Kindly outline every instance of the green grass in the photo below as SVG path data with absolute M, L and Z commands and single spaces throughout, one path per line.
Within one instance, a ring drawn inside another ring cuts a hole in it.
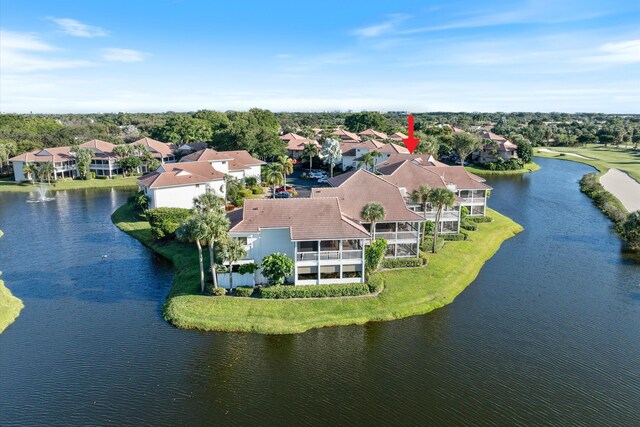
M 137 186 L 136 181 L 138 177 L 117 177 L 113 179 L 74 180 L 68 179 L 61 179 L 51 184 L 50 191 L 81 189 L 103 188 L 122 187 L 133 187 Z M 34 185 L 30 184 L 17 184 L 9 178 L 2 178 L 0 181 L 0 192 L 4 191 L 11 192 L 28 192 L 35 191 Z
M 469 172 L 473 173 L 477 175 L 491 176 L 514 175 L 519 175 L 527 173 L 534 172 L 540 169 L 539 165 L 533 162 L 524 165 L 523 169 L 517 170 L 497 171 L 493 171 L 481 168 L 470 166 L 466 166 L 465 169 Z
M 12 294 L 9 289 L 5 286 L 3 281 L 0 279 L 0 333 L 2 333 L 9 325 L 13 323 L 18 316 L 21 310 L 24 306 L 21 300 L 14 296 Z
M 427 267 L 380 272 L 385 281 L 385 290 L 377 296 L 305 300 L 266 300 L 254 298 L 222 297 L 210 297 L 199 294 L 199 274 L 196 249 L 178 242 L 158 243 L 152 239 L 148 223 L 136 219 L 131 207 L 124 205 L 114 212 L 111 219 L 119 228 L 173 262 L 175 269 L 175 276 L 172 287 L 163 306 L 163 318 L 179 328 L 221 331 L 238 331 L 274 334 L 300 333 L 313 328 L 344 325 L 363 324 L 367 322 L 398 319 L 427 313 L 452 302 L 476 277 L 484 263 L 494 255 L 503 241 L 522 231 L 522 227 L 499 213 L 491 210 L 494 222 L 481 224 L 478 231 L 472 233 L 468 241 L 448 243 L 439 253 L 430 256 L 430 263 Z
M 640 150 L 636 150 L 622 147 L 617 148 L 613 146 L 605 147 L 601 145 L 590 144 L 586 147 L 546 147 L 555 153 L 541 152 L 539 151 L 541 147 L 534 147 L 534 155 L 540 157 L 557 159 L 578 162 L 590 165 L 598 169 L 601 175 L 606 173 L 609 169 L 614 168 L 625 172 L 640 183 Z M 573 156 L 559 154 L 564 152 L 578 154 L 589 158 L 587 159 L 580 158 Z

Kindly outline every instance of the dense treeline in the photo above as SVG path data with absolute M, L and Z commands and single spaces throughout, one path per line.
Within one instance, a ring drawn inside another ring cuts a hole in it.
M 382 114 L 373 112 L 351 113 L 328 112 L 324 113 L 273 113 L 267 110 L 253 109 L 245 112 L 220 112 L 203 110 L 192 113 L 174 113 L 46 114 L 34 115 L 0 114 L 0 144 L 4 157 L 39 148 L 73 145 L 94 138 L 118 144 L 133 141 L 146 135 L 166 142 L 182 143 L 204 141 L 214 148 L 221 150 L 245 149 L 261 159 L 274 158 L 284 152 L 285 144 L 277 138 L 279 133 L 292 131 L 308 136 L 316 135 L 317 129 L 333 129 L 341 125 L 350 131 L 358 132 L 371 127 L 386 133 L 406 132 L 406 115 L 395 113 Z M 414 113 L 417 136 L 423 139 L 421 150 L 446 154 L 453 150 L 450 130 L 441 126 L 449 124 L 465 130 L 473 130 L 479 126 L 492 129 L 496 133 L 510 139 L 516 144 L 526 140 L 534 146 L 545 145 L 576 146 L 591 143 L 637 146 L 640 141 L 640 115 L 626 115 L 547 113 L 434 113 Z

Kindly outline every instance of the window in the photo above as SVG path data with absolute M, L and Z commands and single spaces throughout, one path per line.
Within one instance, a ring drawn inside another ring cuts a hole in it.
M 195 187 L 198 188 L 200 187 L 200 184 L 196 184 Z
M 328 266 L 321 266 L 320 273 L 320 278 L 323 279 L 339 279 L 340 277 L 340 266 L 338 265 L 330 265 Z
M 321 246 L 321 251 L 338 251 L 340 248 L 340 241 L 338 240 L 330 240 L 328 241 L 321 241 L 320 248 Z
M 441 232 L 446 233 L 454 233 L 458 231 L 458 222 L 456 221 L 442 221 L 441 224 Z
M 361 278 L 362 276 L 362 266 L 358 264 L 359 265 L 352 265 L 346 264 L 348 265 L 343 265 L 343 269 L 342 278 Z
M 484 207 L 485 209 L 484 205 L 479 205 L 477 206 L 472 206 L 471 211 L 471 215 L 483 215 L 485 214 Z
M 317 252 L 318 248 L 318 242 L 316 241 L 299 241 L 301 242 L 297 242 L 297 251 L 300 252 Z
M 376 232 L 395 232 L 396 230 L 396 224 L 394 223 L 377 223 L 376 226 Z
M 389 244 L 387 247 L 387 249 L 385 255 L 390 256 L 394 256 L 395 254 L 395 244 Z
M 300 266 L 302 267 L 298 267 L 298 273 L 297 280 L 317 280 L 318 273 L 318 269 L 317 266 Z
M 343 243 L 343 250 L 360 250 L 362 249 L 362 245 L 360 240 L 344 240 Z
M 402 257 L 417 256 L 417 243 L 415 244 L 398 244 L 397 247 L 397 255 L 398 257 Z
M 238 239 L 243 245 L 247 245 L 248 244 L 247 237 L 237 237 L 237 241 Z

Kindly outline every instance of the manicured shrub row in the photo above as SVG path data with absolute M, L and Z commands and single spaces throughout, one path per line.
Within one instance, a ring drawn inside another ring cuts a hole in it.
M 620 225 L 627 219 L 628 213 L 620 201 L 611 194 L 605 190 L 603 186 L 599 182 L 595 173 L 586 174 L 579 182 L 580 184 L 580 190 L 591 198 L 596 206 L 616 224 L 618 231 L 620 231 Z
M 481 163 L 479 166 L 484 169 L 492 171 L 498 171 L 519 170 L 524 167 L 524 162 L 519 159 L 513 159 L 505 160 L 501 158 L 497 158 L 496 161 L 492 162 Z
M 470 221 L 477 223 L 485 223 L 492 222 L 493 220 L 493 218 L 489 216 L 468 216 L 468 217 L 464 219 Z
M 188 209 L 180 208 L 157 208 L 147 211 L 147 218 L 150 224 L 152 234 L 155 239 L 174 238 L 176 230 L 183 221 L 191 214 Z
M 468 239 L 468 235 L 464 233 L 455 233 L 453 234 L 445 234 L 441 235 L 442 238 L 447 241 L 460 241 Z
M 378 274 L 371 274 L 368 279 L 368 287 L 370 292 L 373 293 L 379 293 L 383 291 L 384 287 L 384 280 L 382 276 Z
M 461 222 L 461 228 L 468 231 L 476 231 L 478 227 L 477 223 L 471 222 L 473 221 L 467 221 L 466 219 Z
M 308 298 L 338 297 L 367 295 L 370 291 L 368 285 L 363 283 L 357 283 L 353 284 L 321 285 L 296 286 L 286 285 L 279 285 L 262 287 L 258 289 L 258 293 L 261 298 L 270 299 Z
M 422 250 L 419 251 L 419 256 L 422 260 L 423 261 L 423 265 L 428 265 L 429 263 L 429 258 L 428 253 Z
M 235 296 L 240 297 L 249 297 L 253 294 L 255 289 L 253 287 L 245 286 L 241 286 L 234 289 Z
M 433 237 L 425 237 L 424 242 L 421 244 L 420 249 L 425 252 L 429 252 L 429 254 L 432 250 L 433 241 Z M 445 243 L 445 239 L 440 235 L 436 244 L 436 250 L 441 250 Z
M 384 259 L 381 264 L 381 268 L 391 269 L 398 268 L 419 267 L 423 265 L 423 258 L 397 258 L 395 259 Z

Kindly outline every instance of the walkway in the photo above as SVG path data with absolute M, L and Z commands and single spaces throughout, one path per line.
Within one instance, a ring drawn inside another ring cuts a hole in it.
M 601 176 L 600 182 L 606 190 L 618 198 L 629 212 L 640 210 L 640 184 L 625 173 L 617 169 L 610 169 L 607 173 Z

